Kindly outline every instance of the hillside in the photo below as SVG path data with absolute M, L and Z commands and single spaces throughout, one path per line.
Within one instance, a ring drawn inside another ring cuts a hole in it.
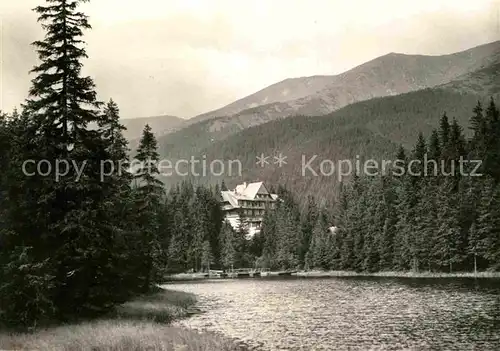
M 444 85 L 440 86 L 440 88 L 453 90 L 458 92 L 471 93 L 483 95 L 494 95 L 500 93 L 500 58 L 498 62 L 489 66 L 467 74 L 459 77 L 456 79 Z
M 445 112 L 466 127 L 477 100 L 487 101 L 492 94 L 497 100 L 500 96 L 500 41 L 456 54 L 432 57 L 390 54 L 367 63 L 341 75 L 343 81 L 349 82 L 351 74 L 358 74 L 358 82 L 341 85 L 325 84 L 326 77 L 317 77 L 311 81 L 311 85 L 322 86 L 323 96 L 317 94 L 286 102 L 278 102 L 250 108 L 230 116 L 206 119 L 159 138 L 159 150 L 161 157 L 172 161 L 191 158 L 213 160 L 240 160 L 243 166 L 243 176 L 197 177 L 192 181 L 204 183 L 212 183 L 224 180 L 231 186 L 241 181 L 263 179 L 269 182 L 287 184 L 301 195 L 313 194 L 325 199 L 331 197 L 335 192 L 337 182 L 335 177 L 301 177 L 302 156 L 317 155 L 318 164 L 324 158 L 335 160 L 355 158 L 356 154 L 363 158 L 392 157 L 400 143 L 408 148 L 412 146 L 419 131 L 427 135 L 436 126 L 441 115 Z M 281 168 L 256 166 L 256 155 L 273 155 L 280 152 L 287 156 L 288 164 Z M 334 100 L 326 101 L 327 91 L 334 95 L 340 91 L 349 93 L 339 95 L 348 96 L 353 100 L 335 100 L 338 106 L 346 105 L 326 114 Z M 305 88 L 296 83 L 295 96 L 304 94 Z M 164 179 L 169 184 L 173 184 L 183 178 L 173 176 Z M 361 92 L 363 100 L 355 103 L 354 95 Z M 372 97 L 384 94 L 383 87 L 390 87 L 385 97 Z M 405 89 L 414 90 L 398 95 L 394 93 Z M 415 90 L 427 85 L 434 87 Z M 236 111 L 237 103 L 230 108 Z
M 214 142 L 225 138 L 247 128 L 279 119 L 297 115 L 314 116 L 327 114 L 359 100 L 363 101 L 386 95 L 391 96 L 432 86 L 461 93 L 469 93 L 487 96 L 496 92 L 500 81 L 500 41 L 461 52 L 443 56 L 404 55 L 392 53 L 366 63 L 338 76 L 318 76 L 306 78 L 289 79 L 266 88 L 255 94 L 231 104 L 219 110 L 198 116 L 199 122 L 194 124 L 195 118 L 171 129 L 171 133 L 159 137 L 158 142 L 161 155 L 170 158 L 188 157 L 202 149 L 208 147 Z M 269 100 L 279 100 L 279 102 L 260 104 Z M 242 107 L 259 105 L 240 111 Z M 219 114 L 232 114 L 221 117 L 213 117 Z
M 411 149 L 419 130 L 428 135 L 437 124 L 440 117 L 446 111 L 450 118 L 456 118 L 462 125 L 467 126 L 474 107 L 479 99 L 487 104 L 487 98 L 472 94 L 461 93 L 434 88 L 389 97 L 372 99 L 350 105 L 328 115 L 315 117 L 298 116 L 272 122 L 249 128 L 218 141 L 209 142 L 202 138 L 197 138 L 198 145 L 190 139 L 186 153 L 182 152 L 182 157 L 188 158 L 192 156 L 199 161 L 205 157 L 208 165 L 212 160 L 222 160 L 226 166 L 229 160 L 239 160 L 242 165 L 242 176 L 220 176 L 192 177 L 194 182 L 207 183 L 220 182 L 223 178 L 230 187 L 241 181 L 264 180 L 270 183 L 279 183 L 286 184 L 295 190 L 303 200 L 307 194 L 311 194 L 325 200 L 334 196 L 338 182 L 336 174 L 329 176 L 315 176 L 308 172 L 306 176 L 302 176 L 302 156 L 306 161 L 317 155 L 312 167 L 317 171 L 321 160 L 333 160 L 354 159 L 358 154 L 361 159 L 393 159 L 399 144 Z M 266 155 L 277 155 L 281 152 L 286 157 L 287 164 L 280 168 L 272 164 L 262 167 L 256 165 L 256 157 L 262 153 Z M 190 127 L 192 132 L 200 132 L 208 125 L 206 121 Z M 182 179 L 181 177 L 169 177 L 164 179 L 170 184 Z M 171 160 L 176 159 L 171 148 L 165 156 Z
M 209 147 L 216 142 L 227 138 L 247 128 L 266 123 L 277 119 L 264 113 L 270 109 L 269 105 L 248 109 L 234 116 L 214 118 L 196 123 L 159 138 L 159 151 L 162 156 L 169 159 L 188 158 L 192 155 L 196 155 L 202 150 Z M 448 96 L 445 92 L 453 93 L 452 96 L 463 94 L 487 97 L 497 94 L 500 90 L 500 55 L 495 55 L 484 61 L 494 62 L 487 66 L 460 76 L 448 83 L 439 85 L 432 89 L 439 91 Z M 288 117 L 293 111 L 286 108 L 289 103 L 277 103 L 273 105 L 275 114 L 279 118 Z M 418 106 L 419 102 L 423 105 L 427 104 L 427 97 L 423 97 L 423 93 L 416 91 L 414 96 L 414 102 L 415 108 L 426 109 L 426 106 Z M 399 96 L 394 96 L 385 100 L 375 99 L 373 103 L 381 100 L 384 106 L 390 100 L 394 110 L 400 110 L 405 108 L 402 106 L 398 106 Z M 443 101 L 435 101 L 434 107 L 441 111 L 453 111 L 454 107 L 448 105 L 445 97 Z M 419 130 L 423 120 L 417 119 L 409 122 L 415 130 Z M 301 109 L 299 115 L 309 116 L 314 114 L 312 110 Z M 383 127 L 391 130 L 395 128 L 386 120 L 388 125 Z M 369 117 L 363 112 L 363 118 L 373 124 Z M 393 140 L 398 143 L 405 141 L 396 136 Z M 404 100 L 408 100 L 408 95 L 402 95 Z M 385 119 L 389 118 L 392 113 L 387 113 Z M 357 116 L 350 122 L 355 123 Z M 378 114 L 376 108 L 373 113 Z M 411 118 L 410 114 L 404 118 Z M 401 104 L 406 104 L 402 99 Z M 349 106 L 343 108 L 349 110 Z M 338 116 L 335 112 L 332 116 Z M 265 133 L 266 127 L 262 127 Z M 378 133 L 378 127 L 374 131 Z M 392 131 L 397 134 L 397 130 Z
M 235 117 L 234 123 L 241 123 L 243 127 L 259 124 L 277 118 L 300 114 L 311 115 L 319 115 L 329 113 L 354 102 L 380 97 L 404 93 L 444 84 L 495 62 L 500 54 L 500 41 L 498 41 L 453 54 L 437 56 L 411 55 L 391 53 L 365 63 L 339 75 L 305 77 L 289 79 L 279 82 L 221 108 L 195 117 L 187 121 L 186 125 L 218 117 Z M 224 124 L 230 123 L 227 119 Z

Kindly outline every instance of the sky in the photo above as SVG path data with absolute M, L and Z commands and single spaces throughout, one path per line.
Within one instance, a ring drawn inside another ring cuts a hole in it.
M 500 39 L 500 33 L 497 14 L 500 8 L 500 0 L 247 0 L 93 0 L 82 5 L 81 9 L 90 16 L 92 30 L 85 32 L 86 47 L 89 58 L 85 60 L 83 73 L 92 77 L 96 83 L 99 99 L 103 101 L 113 98 L 118 104 L 123 118 L 143 117 L 167 114 L 187 118 L 216 109 L 282 80 L 294 77 L 337 74 L 389 52 L 435 55 L 453 53 Z M 33 77 L 28 72 L 38 62 L 36 53 L 30 43 L 43 38 L 44 33 L 32 8 L 43 3 L 43 0 L 0 0 L 1 41 L 0 110 L 10 111 L 25 100 Z

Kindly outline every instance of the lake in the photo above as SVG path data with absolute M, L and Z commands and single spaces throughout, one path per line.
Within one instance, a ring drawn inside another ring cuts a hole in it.
M 215 331 L 241 340 L 262 350 L 421 350 L 500 350 L 500 280 L 490 279 L 461 279 L 451 278 L 439 279 L 342 277 L 317 279 L 305 278 L 211 280 L 166 284 L 167 288 L 194 293 L 199 297 L 198 307 L 204 312 L 176 323 L 195 329 Z

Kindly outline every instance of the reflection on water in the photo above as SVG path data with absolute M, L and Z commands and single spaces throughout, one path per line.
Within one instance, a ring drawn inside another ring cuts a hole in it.
M 251 345 L 259 345 L 262 350 L 435 350 L 500 350 L 500 280 L 452 279 L 356 278 L 309 279 L 278 279 L 218 280 L 168 284 L 168 288 L 191 292 L 199 296 L 199 308 L 205 312 L 178 323 L 192 328 L 216 331 L 245 341 Z

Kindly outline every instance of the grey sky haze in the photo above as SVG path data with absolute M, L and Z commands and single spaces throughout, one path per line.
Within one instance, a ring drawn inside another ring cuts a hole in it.
M 84 73 L 94 77 L 100 100 L 112 98 L 119 104 L 123 117 L 139 117 L 166 114 L 189 117 L 218 108 L 286 78 L 316 75 L 337 74 L 376 57 L 391 52 L 435 55 L 456 52 L 499 39 L 497 12 L 499 0 L 365 0 L 276 0 L 272 1 L 248 0 L 141 0 L 94 0 L 81 8 L 89 15 L 93 30 L 86 32 L 87 52 L 90 58 L 85 61 Z M 25 99 L 30 83 L 28 72 L 37 61 L 37 57 L 29 43 L 42 38 L 44 34 L 31 9 L 40 4 L 42 0 L 0 0 L 0 15 L 3 22 L 1 89 L 1 109 L 9 111 Z

